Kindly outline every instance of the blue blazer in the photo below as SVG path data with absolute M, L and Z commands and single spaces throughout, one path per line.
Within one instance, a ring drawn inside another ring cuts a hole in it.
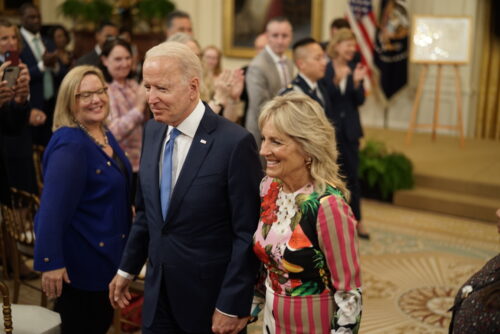
M 252 241 L 259 217 L 259 183 L 262 176 L 262 170 L 253 136 L 243 128 L 217 115 L 207 106 L 178 179 L 174 187 L 166 220 L 162 219 L 159 184 L 159 160 L 168 125 L 151 120 L 147 124 L 144 131 L 139 179 L 136 201 L 136 220 L 133 225 L 120 267 L 125 272 L 137 274 L 148 257 L 143 310 L 143 325 L 149 327 L 154 320 L 158 298 L 167 298 L 172 308 L 172 315 L 184 332 L 210 332 L 212 315 L 216 307 L 223 312 L 240 316 L 249 316 L 258 263 L 252 249 Z M 166 295 L 159 294 L 163 283 Z
M 110 131 L 107 131 L 108 140 L 115 153 L 125 165 L 126 173 L 121 171 L 115 160 L 111 158 L 101 149 L 79 128 L 62 127 L 54 133 L 45 151 L 43 159 L 44 185 L 40 208 L 35 218 L 35 251 L 34 268 L 41 272 L 66 267 L 71 284 L 76 288 L 89 291 L 106 291 L 109 283 L 116 273 L 129 232 L 131 219 L 130 193 L 131 165 Z

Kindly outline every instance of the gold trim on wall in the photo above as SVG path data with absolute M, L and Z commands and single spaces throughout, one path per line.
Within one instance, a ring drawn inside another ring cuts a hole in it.
M 224 0 L 223 5 L 223 52 L 226 57 L 253 58 L 256 54 L 256 53 L 253 47 L 246 47 L 236 46 L 234 42 L 235 24 L 235 17 L 234 13 L 235 9 L 235 0 Z M 311 30 L 311 37 L 315 38 L 319 42 L 321 38 L 323 0 L 311 0 L 311 16 L 310 20 Z

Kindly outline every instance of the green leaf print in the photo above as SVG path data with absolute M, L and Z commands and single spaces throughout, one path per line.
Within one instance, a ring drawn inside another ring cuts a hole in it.
M 291 296 L 303 296 L 319 294 L 322 292 L 321 286 L 315 281 L 309 281 L 293 289 L 291 293 Z

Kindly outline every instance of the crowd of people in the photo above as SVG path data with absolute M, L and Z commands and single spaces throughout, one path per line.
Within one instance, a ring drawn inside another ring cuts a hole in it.
M 34 269 L 42 273 L 41 284 L 45 295 L 56 300 L 54 308 L 61 316 L 61 333 L 106 333 L 113 319 L 113 308 L 125 308 L 131 303 L 130 285 L 146 264 L 141 333 L 245 333 L 246 325 L 262 316 L 264 333 L 359 333 L 363 299 L 357 238 L 371 238 L 361 221 L 361 192 L 357 176 L 359 141 L 363 134 L 358 109 L 364 102 L 363 82 L 367 68 L 360 62 L 354 35 L 342 18 L 332 23 L 332 37 L 326 45 L 307 36 L 292 45 L 293 60 L 286 56 L 293 40 L 293 25 L 284 17 L 271 18 L 256 42 L 262 48 L 246 68 L 230 70 L 222 67 L 222 52 L 214 45 L 202 48 L 194 37 L 190 15 L 176 10 L 168 16 L 165 26 L 166 41 L 150 49 L 141 62 L 129 31 L 105 21 L 95 31 L 96 46 L 77 60 L 67 48 L 71 36 L 63 26 L 53 26 L 46 40 L 41 34 L 41 17 L 37 6 L 27 3 L 20 7 L 21 28 L 0 19 L 0 73 L 12 64 L 7 52 L 20 53 L 19 75 L 12 87 L 4 80 L 0 84 L 2 158 L 0 162 L 1 202 L 9 203 L 9 186 L 37 193 L 32 157 L 32 144 L 44 145 L 42 202 L 35 219 L 35 246 Z

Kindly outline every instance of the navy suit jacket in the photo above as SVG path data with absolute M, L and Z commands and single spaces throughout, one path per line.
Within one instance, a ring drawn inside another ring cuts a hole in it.
M 335 128 L 338 141 L 350 142 L 357 143 L 363 134 L 358 108 L 358 106 L 363 105 L 365 98 L 362 82 L 357 89 L 354 86 L 353 78 L 352 74 L 347 77 L 347 81 L 345 93 L 342 94 L 339 87 L 334 85 L 333 80 L 335 73 L 331 60 L 327 65 L 325 76 L 322 80 L 327 89 L 328 95 L 333 111 Z M 348 64 L 353 72 L 356 64 L 352 62 Z
M 166 298 L 171 305 L 172 315 L 183 331 L 192 332 L 210 332 L 212 315 L 216 308 L 225 313 L 241 316 L 249 316 L 257 269 L 257 260 L 252 250 L 253 235 L 256 229 L 259 215 L 259 183 L 262 176 L 262 171 L 253 136 L 243 128 L 217 115 L 205 104 L 205 111 L 173 191 L 167 216 L 164 222 L 161 214 L 159 180 L 159 160 L 168 126 L 150 119 L 144 130 L 138 190 L 136 200 L 136 216 L 120 267 L 125 272 L 137 274 L 148 257 L 148 262 L 144 293 L 143 324 L 146 328 L 152 324 L 159 298 Z M 160 294 L 162 284 L 167 295 Z
M 44 72 L 41 72 L 38 66 L 38 62 L 34 54 L 26 40 L 25 40 L 23 35 L 21 35 L 24 47 L 22 48 L 20 56 L 21 60 L 27 65 L 30 76 L 30 106 L 44 111 L 46 113 L 52 114 L 53 110 L 46 110 L 46 104 L 45 106 L 43 83 Z M 48 39 L 42 38 L 42 41 L 45 46 L 47 51 L 51 52 L 55 50 L 54 44 Z M 64 76 L 66 73 L 59 73 L 54 76 L 54 83 L 60 80 L 59 76 Z M 56 87 L 54 92 L 57 93 Z
M 301 92 L 305 94 L 320 104 L 323 108 L 327 117 L 332 124 L 333 125 L 335 117 L 334 111 L 332 107 L 327 88 L 323 81 L 317 81 L 317 89 L 321 93 L 322 99 L 314 92 L 306 81 L 298 74 L 292 81 L 289 86 L 280 93 L 280 96 L 292 91 L 297 91 Z
M 35 218 L 35 232 L 36 236 L 34 266 L 37 271 L 47 271 L 66 267 L 72 287 L 88 291 L 106 291 L 109 283 L 116 273 L 128 235 L 131 223 L 130 189 L 131 175 L 131 166 L 111 132 L 107 131 L 109 143 L 125 166 L 124 174 L 115 160 L 111 158 L 100 148 L 79 128 L 62 127 L 54 133 L 45 151 L 43 159 L 44 185 L 40 208 Z

